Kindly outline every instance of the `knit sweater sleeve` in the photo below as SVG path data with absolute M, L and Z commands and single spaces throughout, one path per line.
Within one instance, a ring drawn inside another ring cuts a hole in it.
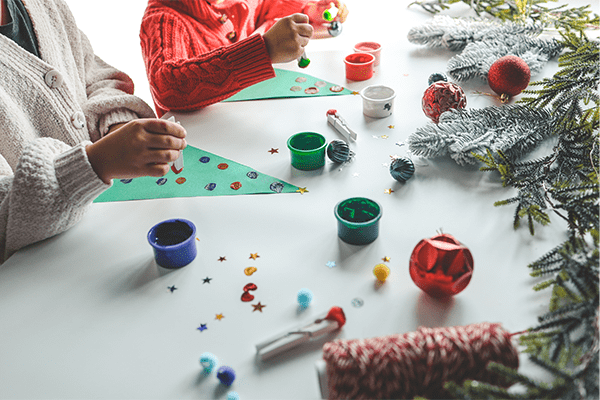
M 87 158 L 85 147 L 91 142 L 84 142 L 78 145 L 71 147 L 58 140 L 50 138 L 41 138 L 30 142 L 24 150 L 14 173 L 0 177 L 0 263 L 4 261 L 20 248 L 63 232 L 80 220 L 91 201 L 110 186 L 101 181 L 93 170 Z M 10 169 L 4 159 L 0 156 L 0 167 L 5 165 Z M 4 173 L 8 168 L 0 168 Z
M 142 23 L 140 35 L 142 51 L 153 98 L 160 114 L 168 110 L 181 111 L 194 110 L 220 101 L 247 87 L 275 76 L 273 68 L 262 35 L 255 34 L 230 44 L 223 43 L 226 33 L 222 32 L 223 27 L 211 21 L 197 19 L 163 5 L 145 13 Z

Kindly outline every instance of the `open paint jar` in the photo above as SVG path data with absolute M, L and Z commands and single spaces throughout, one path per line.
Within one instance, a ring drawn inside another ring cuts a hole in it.
M 172 269 L 182 267 L 192 262 L 197 254 L 196 241 L 196 227 L 192 222 L 184 219 L 170 219 L 157 224 L 150 229 L 147 236 L 148 241 L 153 248 L 156 263 L 162 267 Z
M 380 85 L 372 85 L 374 86 L 369 86 L 360 91 L 360 94 L 363 100 L 363 113 L 369 117 L 378 118 L 382 118 L 390 116 L 393 111 L 394 99 L 396 95 L 394 90 L 386 86 Z
M 342 201 L 337 204 L 334 209 L 334 213 L 338 223 L 338 235 L 340 239 L 349 244 L 362 245 L 370 243 L 377 239 L 379 231 L 379 223 L 382 213 L 382 208 L 376 201 L 361 197 L 354 197 Z
M 373 69 L 375 60 L 375 56 L 371 54 L 367 53 L 354 53 L 345 57 L 344 61 L 346 68 L 346 79 L 354 81 L 363 81 L 369 79 L 373 76 Z
M 291 162 L 292 166 L 300 170 L 314 170 L 323 167 L 325 163 L 325 152 L 327 144 L 326 138 L 321 134 L 313 132 L 301 132 L 290 137 L 287 142 L 287 145 L 291 153 Z
M 380 64 L 381 44 L 374 42 L 359 42 L 354 47 L 355 52 L 367 53 L 372 54 L 375 58 L 373 66 L 375 67 Z

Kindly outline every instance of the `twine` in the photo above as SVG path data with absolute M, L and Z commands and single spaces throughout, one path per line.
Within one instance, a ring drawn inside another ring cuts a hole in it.
M 467 379 L 507 386 L 500 376 L 486 369 L 487 364 L 492 361 L 514 368 L 518 368 L 518 352 L 511 342 L 511 335 L 496 323 L 480 323 L 465 326 L 434 328 L 419 327 L 418 331 L 369 339 L 337 340 L 325 344 L 323 348 L 327 369 L 329 399 L 411 399 L 418 395 L 429 399 L 448 398 L 448 394 L 443 388 L 444 382 L 451 381 L 461 383 Z

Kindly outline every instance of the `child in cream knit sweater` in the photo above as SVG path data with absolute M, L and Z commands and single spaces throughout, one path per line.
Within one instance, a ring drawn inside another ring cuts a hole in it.
M 162 176 L 169 170 L 168 163 L 176 159 L 186 144 L 184 129 L 177 124 L 156 119 L 149 106 L 133 95 L 133 83 L 128 76 L 108 65 L 95 56 L 87 38 L 77 27 L 73 17 L 63 0 L 0 0 L 0 263 L 22 247 L 63 232 L 77 222 L 93 199 L 110 186 L 112 179 L 145 176 Z

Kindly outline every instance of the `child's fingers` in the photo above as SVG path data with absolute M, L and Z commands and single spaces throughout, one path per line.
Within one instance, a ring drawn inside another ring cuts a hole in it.
M 142 128 L 151 133 L 175 136 L 176 137 L 183 138 L 186 136 L 186 132 L 184 128 L 180 125 L 173 122 L 160 119 L 144 119 L 138 121 Z
M 185 148 L 187 144 L 186 140 L 183 138 L 177 137 L 167 134 L 153 134 L 151 135 L 147 135 L 146 142 L 146 146 L 148 149 L 167 150 L 171 149 L 174 150 L 181 150 Z
M 308 24 L 309 20 L 309 19 L 308 15 L 301 13 L 295 13 L 290 16 L 291 20 L 299 24 L 304 24 L 304 23 Z
M 149 151 L 146 160 L 146 164 L 153 164 L 155 163 L 160 164 L 169 163 L 175 161 L 179 156 L 181 154 L 179 150 L 175 150 L 167 149 L 169 150 L 161 149 L 154 149 Z

